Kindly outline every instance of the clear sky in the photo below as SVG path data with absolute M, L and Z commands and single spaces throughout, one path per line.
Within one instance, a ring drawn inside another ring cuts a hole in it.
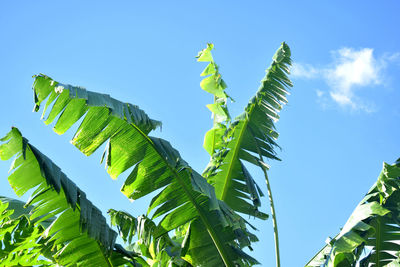
M 227 93 L 237 101 L 229 106 L 232 115 L 238 115 L 256 91 L 273 54 L 283 40 L 291 46 L 294 61 L 293 74 L 294 87 L 277 126 L 280 136 L 277 143 L 283 148 L 278 154 L 282 162 L 271 162 L 270 177 L 276 204 L 280 234 L 282 266 L 303 266 L 324 244 L 325 239 L 336 234 L 344 224 L 352 211 L 376 179 L 384 161 L 392 163 L 400 156 L 400 76 L 400 37 L 398 29 L 400 25 L 400 3 L 395 1 L 297 1 L 154 1 L 76 1 L 0 1 L 0 90 L 1 94 L 0 117 L 0 135 L 5 135 L 15 125 L 30 142 L 55 161 L 72 180 L 86 192 L 90 200 L 105 212 L 109 208 L 123 209 L 137 216 L 145 211 L 146 201 L 129 202 L 119 191 L 123 179 L 112 181 L 99 163 L 102 150 L 87 158 L 69 143 L 73 130 L 60 137 L 39 120 L 41 114 L 33 113 L 32 76 L 41 72 L 61 82 L 83 86 L 90 90 L 109 94 L 118 99 L 138 105 L 152 117 L 163 122 L 162 132 L 158 131 L 152 134 L 167 139 L 195 169 L 201 172 L 210 158 L 202 147 L 204 133 L 211 127 L 210 111 L 204 106 L 212 102 L 211 96 L 199 88 L 200 74 L 206 64 L 196 62 L 194 57 L 209 41 L 215 44 L 214 57 L 228 86 Z M 274 266 L 273 238 L 271 220 L 260 222 L 250 219 L 259 229 L 258 235 L 261 241 L 255 247 L 253 255 L 265 266 Z M 0 195 L 15 197 L 6 180 L 10 162 L 0 162 Z M 253 175 L 266 194 L 266 189 L 261 172 Z M 266 197 L 261 209 L 269 213 L 268 201 Z

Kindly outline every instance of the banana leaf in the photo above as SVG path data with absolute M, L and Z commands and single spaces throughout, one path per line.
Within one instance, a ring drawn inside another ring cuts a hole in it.
M 379 176 L 377 181 L 372 187 L 356 208 L 344 226 L 340 233 L 316 254 L 306 265 L 307 267 L 324 266 L 356 266 L 357 263 L 360 266 L 398 266 L 399 261 L 400 241 L 400 208 L 398 203 L 400 203 L 400 166 L 395 164 L 391 165 L 384 163 L 383 169 Z
M 226 132 L 222 137 L 224 145 L 219 145 L 220 149 L 215 152 L 203 174 L 207 179 L 215 188 L 217 198 L 224 201 L 234 210 L 243 213 L 263 219 L 267 219 L 267 215 L 258 210 L 261 204 L 260 197 L 264 195 L 255 181 L 243 163 L 246 162 L 261 167 L 265 172 L 269 166 L 264 162 L 264 157 L 273 160 L 279 160 L 274 149 L 278 146 L 275 141 L 278 136 L 274 124 L 279 118 L 278 112 L 281 110 L 283 104 L 287 103 L 286 95 L 288 94 L 287 89 L 293 85 L 287 76 L 291 62 L 291 53 L 287 44 L 283 43 L 274 55 L 272 65 L 266 70 L 266 75 L 262 81 L 260 87 L 245 109 L 244 113 L 237 117 L 229 126 Z
M 37 235 L 30 241 L 34 242 L 42 240 L 51 245 L 49 249 L 55 262 L 64 266 L 122 266 L 126 264 L 134 266 L 130 259 L 126 259 L 121 253 L 113 251 L 117 234 L 108 225 L 100 210 L 96 207 L 86 198 L 86 194 L 62 172 L 60 168 L 56 165 L 23 137 L 17 128 L 13 128 L 4 138 L 0 139 L 4 143 L 0 145 L 0 160 L 7 160 L 15 156 L 8 180 L 15 193 L 20 197 L 30 191 L 34 190 L 25 206 L 25 211 L 20 208 L 18 202 L 7 201 L 16 208 L 16 214 L 28 213 L 29 223 L 33 223 L 33 228 Z M 33 244 L 27 242 L 24 246 L 29 247 Z
M 52 260 L 52 253 L 47 253 L 49 249 L 49 244 L 46 244 L 47 239 L 41 238 L 45 228 L 42 226 L 47 224 L 44 223 L 35 227 L 34 223 L 30 221 L 28 216 L 30 209 L 23 207 L 25 203 L 17 200 L 0 196 L 0 266 L 31 266 L 35 265 L 46 266 L 55 266 Z
M 44 111 L 52 104 L 51 109 L 45 123 L 49 123 L 56 119 L 54 130 L 61 135 L 83 116 L 83 119 L 71 142 L 86 155 L 90 155 L 100 146 L 107 141 L 106 149 L 103 155 L 106 163 L 107 171 L 113 179 L 131 167 L 133 167 L 121 190 L 129 199 L 134 200 L 162 189 L 150 202 L 149 213 L 154 212 L 152 218 L 162 217 L 154 232 L 156 238 L 189 222 L 196 221 L 196 226 L 191 229 L 190 247 L 187 252 L 190 263 L 194 265 L 219 266 L 223 264 L 230 266 L 237 264 L 253 264 L 255 261 L 241 250 L 242 245 L 250 245 L 250 238 L 245 226 L 246 222 L 235 214 L 226 211 L 226 207 L 221 208 L 221 204 L 216 198 L 214 188 L 199 174 L 190 167 L 180 156 L 170 143 L 160 138 L 147 136 L 149 132 L 159 126 L 159 122 L 151 119 L 141 110 L 136 106 L 118 101 L 106 95 L 96 93 L 74 86 L 61 84 L 44 75 L 36 75 L 33 87 L 35 98 L 35 110 L 37 111 L 42 102 L 46 101 Z M 205 248 L 209 248 L 207 257 L 197 257 Z
M 170 238 L 168 233 L 155 239 L 153 233 L 156 228 L 156 224 L 149 218 L 143 215 L 136 218 L 126 212 L 110 209 L 108 212 L 110 216 L 112 225 L 116 226 L 121 237 L 128 245 L 127 249 L 131 250 L 135 253 L 144 257 L 147 261 L 141 262 L 142 266 L 157 266 L 157 264 L 172 266 L 192 266 L 182 259 L 181 255 L 186 255 L 185 246 L 189 242 L 187 242 L 190 231 L 185 231 L 186 235 L 182 238 L 178 239 L 176 234 L 173 238 Z M 135 242 L 131 241 L 134 237 L 138 238 Z

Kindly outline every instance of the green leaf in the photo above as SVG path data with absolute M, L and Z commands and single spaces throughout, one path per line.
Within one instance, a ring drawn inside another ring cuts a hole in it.
M 205 261 L 218 261 L 220 265 L 225 264 L 233 267 L 234 262 L 241 264 L 248 261 L 244 253 L 240 253 L 231 245 L 237 242 L 245 242 L 249 237 L 243 219 L 232 213 L 221 210 L 221 203 L 216 199 L 214 189 L 203 177 L 193 170 L 180 156 L 178 152 L 166 141 L 162 139 L 148 136 L 149 132 L 160 124 L 151 119 L 141 110 L 137 107 L 129 104 L 124 104 L 108 96 L 91 92 L 78 87 L 57 83 L 45 75 L 36 76 L 34 87 L 35 92 L 41 92 L 43 85 L 46 89 L 47 84 L 58 84 L 53 90 L 62 90 L 62 94 L 68 93 L 70 102 L 74 99 L 86 99 L 86 105 L 88 109 L 72 141 L 74 145 L 86 155 L 93 153 L 101 144 L 108 141 L 107 152 L 107 170 L 111 177 L 115 178 L 134 165 L 121 190 L 132 201 L 161 189 L 160 193 L 153 198 L 149 211 L 154 211 L 153 217 L 162 217 L 153 234 L 157 238 L 176 228 L 197 219 L 207 231 L 207 235 L 197 236 L 198 239 L 190 237 L 191 242 L 196 242 L 190 253 L 200 253 L 201 247 L 210 246 L 213 251 Z M 69 111 L 65 108 L 61 116 L 69 117 Z M 196 234 L 196 229 L 192 228 L 191 235 Z M 237 221 L 242 222 L 238 228 Z M 56 112 L 61 113 L 57 108 Z
M 214 115 L 219 117 L 219 122 L 227 120 L 229 115 L 227 114 L 227 110 L 225 109 L 224 108 L 221 103 L 212 103 L 214 104 L 210 104 L 206 105 L 209 110 L 214 113 Z
M 207 152 L 211 155 L 213 155 L 215 151 L 221 149 L 223 146 L 222 136 L 223 136 L 226 130 L 226 129 L 225 125 L 221 124 L 216 124 L 213 128 L 208 131 L 205 136 L 203 146 Z
M 10 198 L 0 197 L 0 266 L 35 266 L 33 265 L 48 266 L 53 265 L 52 253 L 47 253 L 49 245 L 46 244 L 47 240 L 42 237 L 44 229 L 41 225 L 36 226 L 28 219 L 29 213 L 29 209 L 24 209 L 22 202 Z M 44 258 L 45 255 L 47 259 Z
M 225 142 L 225 151 L 218 151 L 212 158 L 203 174 L 208 180 L 208 182 L 214 185 L 216 190 L 217 198 L 222 200 L 229 204 L 235 211 L 239 211 L 260 218 L 266 218 L 266 215 L 258 211 L 258 203 L 260 203 L 260 196 L 261 192 L 254 190 L 254 184 L 258 188 L 255 182 L 244 168 L 243 161 L 259 166 L 266 172 L 263 156 L 269 159 L 277 159 L 274 148 L 278 147 L 275 141 L 278 135 L 275 130 L 274 122 L 279 118 L 278 113 L 286 101 L 287 88 L 293 86 L 287 76 L 291 62 L 291 54 L 289 48 L 284 42 L 274 56 L 274 60 L 271 65 L 267 70 L 265 78 L 261 81 L 261 85 L 257 93 L 250 101 L 242 115 L 238 116 L 228 129 L 227 132 L 223 137 Z
M 34 222 L 35 228 L 41 226 L 44 230 L 41 235 L 57 251 L 53 256 L 57 263 L 68 266 L 76 264 L 92 264 L 98 266 L 110 266 L 109 258 L 115 244 L 116 234 L 107 224 L 106 220 L 98 209 L 86 198 L 85 193 L 70 180 L 66 176 L 59 167 L 21 136 L 20 132 L 14 127 L 2 141 L 7 142 L 0 145 L 0 153 L 13 152 L 16 156 L 11 169 L 12 171 L 8 178 L 10 184 L 16 193 L 20 196 L 35 188 L 26 205 L 26 211 L 29 211 L 29 219 Z M 16 212 L 21 214 L 21 203 L 11 202 L 17 208 Z M 118 253 L 112 257 L 117 258 Z M 31 244 L 23 244 L 29 247 Z
M 359 222 L 365 219 L 374 215 L 384 216 L 385 215 L 391 211 L 387 209 L 382 206 L 377 202 L 373 201 L 375 202 L 371 202 L 359 205 L 352 214 L 347 222 L 343 228 L 341 232 L 345 233 L 356 226 Z
M 208 43 L 206 48 L 200 51 L 196 57 L 198 62 L 212 62 L 213 60 L 212 56 L 211 51 L 214 47 L 215 46 L 211 43 Z
M 203 79 L 200 83 L 200 87 L 207 92 L 208 92 L 219 98 L 226 98 L 226 94 L 224 92 L 225 87 L 226 89 L 226 84 L 220 78 L 220 77 L 214 74 Z
M 200 75 L 201 76 L 205 76 L 216 73 L 217 69 L 215 64 L 214 62 L 210 62 L 203 71 Z
M 137 253 L 147 258 L 147 262 L 151 261 L 154 262 L 159 262 L 162 264 L 168 262 L 177 264 L 181 264 L 184 262 L 181 258 L 182 249 L 181 247 L 181 243 L 176 240 L 173 240 L 166 234 L 156 238 L 154 236 L 154 231 L 156 228 L 156 224 L 151 220 L 145 216 L 140 216 L 136 218 L 126 212 L 113 210 L 111 209 L 109 212 L 111 219 L 113 225 L 117 226 L 119 232 L 123 240 L 129 243 L 131 248 L 139 247 L 144 244 L 140 250 L 136 250 L 136 252 L 126 252 L 131 253 L 138 257 Z M 137 235 L 137 241 L 133 244 L 131 243 L 134 235 Z
M 360 266 L 387 266 L 387 264 L 395 264 L 399 259 L 398 251 L 400 250 L 400 226 L 399 222 L 400 214 L 400 208 L 398 204 L 400 201 L 400 170 L 399 166 L 384 163 L 384 167 L 376 182 L 354 211 L 338 236 L 313 257 L 305 266 L 351 266 L 359 261 Z M 370 253 L 361 258 L 361 252 L 367 245 Z

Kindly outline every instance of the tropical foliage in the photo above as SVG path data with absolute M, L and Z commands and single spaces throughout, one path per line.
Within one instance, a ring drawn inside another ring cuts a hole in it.
M 38 259 L 41 254 L 45 254 L 48 250 L 48 246 L 46 246 L 47 238 L 41 238 L 47 221 L 43 221 L 39 224 L 35 225 L 30 222 L 27 213 L 29 213 L 29 208 L 24 208 L 24 202 L 3 197 L 0 197 L 0 225 L 2 226 L 0 229 L 1 248 L 0 253 L 1 264 L 4 266 L 29 265 L 39 265 L 46 266 L 52 262 L 43 259 L 41 260 Z
M 288 93 L 286 89 L 293 85 L 287 76 L 291 62 L 289 47 L 284 42 L 273 58 L 273 61 L 266 74 L 256 95 L 251 99 L 244 112 L 231 123 L 226 104 L 228 96 L 224 91 L 227 87 L 220 74 L 211 54 L 212 44 L 198 54 L 198 61 L 205 61 L 209 63 L 201 75 L 210 75 L 201 81 L 201 87 L 214 95 L 214 103 L 206 106 L 213 112 L 214 118 L 213 128 L 206 133 L 204 147 L 212 157 L 203 175 L 215 187 L 217 198 L 227 203 L 235 211 L 254 216 L 261 219 L 266 219 L 267 215 L 257 210 L 261 203 L 260 196 L 264 195 L 255 181 L 245 166 L 244 161 L 260 167 L 264 174 L 271 206 L 274 229 L 277 267 L 280 263 L 277 222 L 272 194 L 267 173 L 268 166 L 265 162 L 263 157 L 278 160 L 273 149 L 278 146 L 275 141 L 278 136 L 273 123 L 279 119 L 278 113 L 287 101 L 286 97 Z
M 5 231 L 3 240 L 5 248 L 3 252 L 10 251 L 4 255 L 4 259 L 16 261 L 21 265 L 34 265 L 26 259 L 36 260 L 41 255 L 64 266 L 77 265 L 110 266 L 111 260 L 121 264 L 129 263 L 121 253 L 114 251 L 117 233 L 108 226 L 100 211 L 86 198 L 85 193 L 81 190 L 48 158 L 33 146 L 23 137 L 17 128 L 13 128 L 1 141 L 9 141 L 0 146 L 0 156 L 2 160 L 6 160 L 15 155 L 16 156 L 11 167 L 12 172 L 8 178 L 10 184 L 19 197 L 31 190 L 35 189 L 26 204 L 28 208 L 24 211 L 20 211 L 23 205 L 18 202 L 2 198 L 4 214 L 1 232 Z M 14 207 L 7 208 L 8 203 L 14 203 Z M 7 265 L 6 260 L 1 263 Z M 17 214 L 21 214 L 16 219 Z M 14 218 L 10 217 L 14 214 Z
M 42 118 L 46 125 L 53 123 L 55 132 L 61 135 L 80 121 L 70 142 L 88 157 L 103 145 L 105 150 L 101 157 L 111 178 L 116 179 L 124 172 L 129 172 L 120 191 L 131 201 L 150 196 L 147 214 L 136 217 L 125 211 L 109 209 L 110 226 L 97 207 L 86 198 L 86 194 L 53 162 L 28 141 L 17 128 L 13 128 L 0 142 L 0 160 L 13 159 L 8 180 L 17 196 L 29 195 L 29 200 L 25 202 L 0 196 L 0 266 L 251 266 L 260 263 L 247 253 L 258 240 L 255 229 L 242 215 L 265 221 L 269 216 L 260 210 L 263 194 L 261 187 L 249 170 L 249 166 L 259 167 L 264 175 L 274 229 L 276 265 L 280 266 L 277 220 L 268 174 L 267 160 L 279 160 L 276 151 L 278 134 L 273 124 L 279 119 L 278 113 L 287 102 L 288 89 L 293 85 L 288 77 L 292 54 L 287 44 L 283 43 L 276 52 L 258 90 L 240 115 L 232 119 L 228 109 L 228 101 L 235 101 L 226 92 L 227 86 L 212 55 L 213 45 L 209 44 L 197 56 L 198 61 L 208 63 L 201 75 L 203 79 L 200 84 L 202 89 L 213 95 L 214 102 L 207 105 L 213 116 L 212 128 L 204 135 L 204 148 L 210 155 L 210 160 L 202 174 L 193 169 L 166 140 L 149 135 L 162 124 L 151 118 L 137 106 L 117 100 L 107 95 L 89 91 L 84 88 L 60 83 L 43 74 L 35 75 L 33 85 L 35 112 L 43 106 Z M 338 235 L 331 239 L 305 266 L 400 266 L 400 159 L 394 165 L 385 164 L 379 179 L 362 200 Z M 116 241 L 120 234 L 122 245 Z
M 310 267 L 317 266 L 356 266 L 357 263 L 360 266 L 400 266 L 400 191 L 400 161 L 398 160 L 396 164 L 390 165 L 385 163 L 376 183 L 371 188 L 354 211 L 340 232 L 335 238 L 328 240 L 327 244 L 305 265 Z
M 210 44 L 198 54 L 198 61 L 210 62 L 201 75 L 206 76 L 201 83 L 202 88 L 214 95 L 214 104 L 207 105 L 214 115 L 213 129 L 206 133 L 204 145 L 212 158 L 202 175 L 194 170 L 166 140 L 148 135 L 151 131 L 161 126 L 160 122 L 151 118 L 137 106 L 119 101 L 107 95 L 89 91 L 81 87 L 62 84 L 43 74 L 35 75 L 33 84 L 35 112 L 44 104 L 42 118 L 46 124 L 54 123 L 54 131 L 62 135 L 77 122 L 82 121 L 70 142 L 88 157 L 105 143 L 105 150 L 101 159 L 111 177 L 115 179 L 122 173 L 130 169 L 121 191 L 129 200 L 135 200 L 151 194 L 152 198 L 149 204 L 147 214 L 136 218 L 125 211 L 109 210 L 112 226 L 116 227 L 126 247 L 116 243 L 117 233 L 108 226 L 100 211 L 86 197 L 84 192 L 63 173 L 59 167 L 24 138 L 18 129 L 14 128 L 1 140 L 0 155 L 2 160 L 14 159 L 8 181 L 17 195 L 31 194 L 28 202 L 15 207 L 13 200 L 3 199 L 2 228 L 8 231 L 0 236 L 5 248 L 1 255 L 5 262 L 23 265 L 30 264 L 74 266 L 223 266 L 251 266 L 259 263 L 243 250 L 247 247 L 251 249 L 251 243 L 259 240 L 253 232 L 255 228 L 240 215 L 244 213 L 265 220 L 267 215 L 259 210 L 262 192 L 244 165 L 246 161 L 261 167 L 266 174 L 267 167 L 262 157 L 277 159 L 274 151 L 276 135 L 273 122 L 278 119 L 277 113 L 286 101 L 286 87 L 292 85 L 287 76 L 291 62 L 289 48 L 284 42 L 278 50 L 256 95 L 245 109 L 245 113 L 231 122 L 227 106 L 229 97 L 225 91 L 227 87 L 211 54 L 214 45 Z M 23 234 L 32 233 L 23 239 L 19 234 L 23 226 Z

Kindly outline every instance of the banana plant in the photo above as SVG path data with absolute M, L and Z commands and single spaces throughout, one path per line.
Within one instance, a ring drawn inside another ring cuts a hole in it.
M 280 267 L 279 239 L 276 215 L 269 178 L 267 174 L 268 166 L 264 159 L 279 160 L 274 149 L 278 146 L 275 141 L 278 136 L 274 124 L 279 118 L 278 112 L 287 101 L 286 97 L 292 84 L 288 77 L 291 60 L 291 51 L 287 44 L 283 43 L 273 57 L 273 61 L 261 83 L 260 87 L 255 96 L 251 99 L 244 112 L 231 123 L 226 101 L 229 96 L 225 92 L 227 85 L 221 77 L 218 66 L 214 61 L 211 52 L 214 45 L 210 45 L 199 53 L 198 61 L 209 62 L 201 76 L 210 75 L 202 80 L 201 85 L 202 89 L 214 95 L 214 103 L 207 106 L 213 114 L 214 119 L 213 128 L 206 133 L 204 147 L 212 157 L 203 175 L 215 188 L 217 198 L 223 201 L 236 211 L 251 215 L 264 220 L 268 216 L 257 209 L 261 206 L 260 197 L 264 195 L 243 162 L 246 162 L 258 166 L 262 169 L 265 178 L 270 204 L 274 230 L 276 258 L 276 265 Z
M 23 212 L 9 201 L 1 205 L 1 225 L 14 225 L 2 237 L 8 249 L 3 249 L 2 259 L 7 259 L 9 264 L 35 264 L 40 261 L 43 265 L 85 266 L 253 266 L 259 262 L 244 251 L 247 247 L 252 250 L 251 244 L 259 240 L 252 231 L 256 230 L 248 221 L 241 217 L 241 212 L 264 220 L 269 216 L 259 210 L 261 190 L 246 168 L 244 161 L 260 166 L 266 175 L 267 166 L 263 158 L 277 159 L 274 150 L 277 135 L 272 122 L 278 118 L 277 112 L 286 101 L 286 88 L 292 84 L 287 77 L 291 60 L 289 48 L 284 42 L 276 53 L 259 90 L 246 108 L 244 114 L 231 121 L 227 105 L 228 99 L 234 100 L 225 92 L 226 86 L 211 55 L 212 44 L 199 53 L 198 60 L 210 63 L 201 74 L 207 77 L 200 83 L 203 89 L 213 94 L 215 103 L 207 105 L 214 115 L 213 128 L 206 134 L 205 147 L 212 159 L 202 175 L 194 170 L 166 140 L 150 135 L 152 131 L 162 126 L 160 121 L 151 118 L 137 106 L 117 100 L 107 95 L 87 90 L 82 87 L 60 83 L 43 74 L 33 76 L 34 111 L 43 110 L 41 117 L 46 125 L 53 123 L 53 130 L 60 136 L 81 120 L 70 142 L 88 157 L 104 144 L 105 149 L 100 162 L 105 162 L 106 170 L 113 180 L 131 168 L 120 191 L 131 201 L 148 195 L 152 196 L 146 215 L 135 217 L 124 211 L 110 209 L 111 227 L 100 211 L 86 198 L 86 194 L 62 172 L 60 168 L 22 136 L 18 129 L 14 128 L 1 140 L 0 151 L 1 160 L 14 159 L 8 181 L 17 195 L 31 194 L 29 200 L 23 204 Z M 126 247 L 116 243 L 117 234 L 112 228 L 116 227 Z M 30 238 L 18 239 L 19 231 L 33 234 Z M 24 262 L 18 262 L 17 255 L 23 255 Z
M 399 266 L 400 262 L 400 165 L 400 161 L 392 165 L 385 163 L 376 183 L 371 188 L 356 208 L 338 235 L 332 239 L 328 239 L 327 243 L 306 265 L 306 267 L 325 266 L 389 266 Z
M 203 177 L 189 166 L 180 156 L 178 152 L 166 140 L 149 136 L 148 133 L 160 125 L 158 121 L 150 119 L 145 113 L 136 106 L 120 102 L 106 95 L 88 91 L 83 88 L 59 83 L 45 75 L 36 75 L 33 88 L 35 97 L 35 110 L 39 109 L 40 104 L 45 100 L 44 115 L 48 107 L 53 104 L 45 120 L 46 125 L 56 120 L 54 129 L 57 134 L 64 134 L 75 122 L 84 117 L 73 138 L 71 143 L 86 155 L 92 154 L 98 147 L 107 142 L 106 148 L 102 158 L 105 162 L 107 171 L 112 178 L 116 178 L 127 169 L 134 166 L 120 191 L 132 201 L 152 193 L 159 189 L 163 189 L 152 200 L 148 209 L 148 213 L 153 212 L 152 219 L 162 217 L 154 232 L 155 239 L 187 223 L 191 222 L 190 233 L 190 243 L 184 258 L 192 265 L 201 265 L 216 266 L 224 264 L 228 266 L 257 264 L 257 261 L 242 251 L 243 247 L 250 246 L 252 240 L 257 240 L 246 228 L 247 222 L 216 197 L 214 189 Z
M 209 62 L 201 75 L 205 77 L 200 84 L 201 88 L 213 95 L 214 103 L 207 105 L 213 115 L 213 127 L 205 134 L 204 147 L 212 159 L 202 174 L 194 170 L 166 140 L 150 135 L 152 131 L 162 126 L 160 122 L 151 118 L 137 106 L 117 100 L 107 95 L 89 91 L 82 87 L 60 83 L 43 74 L 34 75 L 34 112 L 44 104 L 42 118 L 47 125 L 53 123 L 56 134 L 63 134 L 75 124 L 82 121 L 70 142 L 88 157 L 105 143 L 105 150 L 101 158 L 111 178 L 116 179 L 127 170 L 131 169 L 120 191 L 131 201 L 148 195 L 152 197 L 146 214 L 136 217 L 127 212 L 109 209 L 110 225 L 97 207 L 86 198 L 86 194 L 53 162 L 28 141 L 14 126 L 7 135 L 0 139 L 0 160 L 13 159 L 8 180 L 17 196 L 30 195 L 27 203 L 0 196 L 0 266 L 155 266 L 253 266 L 259 262 L 245 252 L 258 238 L 252 231 L 257 230 L 239 214 L 244 214 L 265 220 L 269 216 L 260 210 L 262 192 L 247 168 L 248 164 L 260 167 L 263 172 L 268 192 L 274 229 L 277 266 L 280 266 L 278 231 L 275 209 L 267 171 L 269 167 L 265 159 L 279 160 L 275 151 L 279 147 L 276 142 L 278 136 L 274 124 L 279 118 L 278 112 L 287 101 L 288 89 L 293 85 L 288 78 L 291 52 L 284 42 L 275 54 L 258 91 L 246 107 L 244 113 L 232 120 L 228 110 L 228 99 L 233 100 L 225 91 L 227 86 L 211 53 L 213 45 L 209 45 L 197 55 L 198 62 Z M 385 163 L 378 179 L 361 201 L 337 236 L 328 240 L 326 245 L 307 263 L 306 267 L 325 266 L 400 266 L 400 159 L 391 165 Z M 111 228 L 115 226 L 125 246 L 117 243 L 117 233 Z

